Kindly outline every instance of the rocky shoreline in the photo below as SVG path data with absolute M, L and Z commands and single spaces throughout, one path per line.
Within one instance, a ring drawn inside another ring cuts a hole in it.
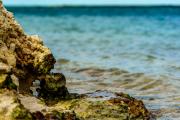
M 12 14 L 6 10 L 3 6 L 2 2 L 0 0 L 0 90 L 0 120 L 6 118 L 6 120 L 74 120 L 78 120 L 107 119 L 111 120 L 115 119 L 119 120 L 136 119 L 148 120 L 152 118 L 151 114 L 145 107 L 142 101 L 141 101 L 129 96 L 128 94 L 120 93 L 114 93 L 107 91 L 96 91 L 92 93 L 82 94 L 77 94 L 69 93 L 66 87 L 66 81 L 65 76 L 61 73 L 53 73 L 50 71 L 54 68 L 55 60 L 49 48 L 45 47 L 41 39 L 37 36 L 32 36 L 26 35 L 21 27 L 15 20 Z
M 97 91 L 93 93 L 84 94 L 82 95 L 74 94 L 70 94 L 69 97 L 62 99 L 51 100 L 51 101 L 43 99 L 39 99 L 29 95 L 18 95 L 15 91 L 11 91 L 7 90 L 3 89 L 5 90 L 1 90 L 0 97 L 0 119 L 6 118 L 8 120 L 19 120 L 23 119 L 32 120 L 90 120 L 95 119 L 100 120 L 98 119 L 116 120 L 114 119 L 121 120 L 130 120 L 128 119 L 136 120 L 134 119 L 143 120 L 147 120 L 152 119 L 152 115 L 151 114 L 145 107 L 142 101 L 141 100 L 137 100 L 127 94 L 121 93 L 113 93 L 106 91 Z M 108 94 L 106 93 L 110 94 L 111 98 L 105 98 L 108 96 L 102 96 L 103 93 Z

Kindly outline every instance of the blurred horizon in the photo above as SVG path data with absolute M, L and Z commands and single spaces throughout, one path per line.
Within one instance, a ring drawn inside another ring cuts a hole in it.
M 60 0 L 62 1 L 56 0 L 37 0 L 39 1 L 35 0 L 27 1 L 26 2 L 23 0 L 15 0 L 17 1 L 11 0 L 3 0 L 3 3 L 7 6 L 165 6 L 170 5 L 174 6 L 178 6 L 180 5 L 180 1 L 176 0 L 150 0 L 146 1 L 140 0 L 130 0 L 126 1 L 120 0 L 97 0 L 99 1 L 93 0 L 89 1 L 79 0 L 73 1 L 75 0 Z

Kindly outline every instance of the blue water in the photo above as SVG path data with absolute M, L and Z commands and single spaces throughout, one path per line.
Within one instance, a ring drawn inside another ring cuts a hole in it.
M 14 12 L 16 18 L 28 34 L 38 34 L 43 38 L 45 45 L 51 49 L 57 60 L 64 58 L 63 59 L 70 61 L 68 66 L 79 68 L 98 68 L 105 69 L 116 68 L 120 70 L 126 70 L 132 73 L 142 73 L 152 78 L 155 83 L 158 81 L 158 85 L 143 91 L 136 87 L 128 89 L 124 87 L 125 91 L 129 91 L 133 95 L 146 100 L 147 94 L 151 97 L 156 97 L 154 102 L 147 101 L 147 106 L 152 109 L 170 108 L 170 110 L 160 119 L 178 119 L 179 116 L 173 114 L 177 113 L 177 115 L 180 108 L 180 36 L 180 7 L 48 7 L 8 7 L 8 10 Z M 57 66 L 61 66 L 58 62 Z M 109 79 L 110 82 L 113 79 Z

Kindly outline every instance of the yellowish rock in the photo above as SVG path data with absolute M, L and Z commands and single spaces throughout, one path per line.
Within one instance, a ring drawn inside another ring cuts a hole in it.
M 0 88 L 4 86 L 3 85 L 5 82 L 7 78 L 7 74 L 0 74 Z
M 30 91 L 30 87 L 31 85 L 34 80 L 46 80 L 46 78 L 42 79 L 38 79 L 38 78 L 42 78 L 41 76 L 53 76 L 55 75 L 50 73 L 51 69 L 53 69 L 55 62 L 54 56 L 53 55 L 50 50 L 50 49 L 45 46 L 44 45 L 42 40 L 37 35 L 33 35 L 31 36 L 26 34 L 21 27 L 14 18 L 13 14 L 7 11 L 3 6 L 2 1 L 0 3 L 0 64 L 1 86 L 5 79 L 5 76 L 11 76 L 9 77 L 13 83 L 19 87 L 19 92 L 24 93 L 29 93 Z M 51 82 L 48 86 L 51 84 L 51 86 L 55 87 L 56 91 L 60 87 L 65 86 L 65 79 L 61 79 L 58 74 L 57 77 L 53 77 L 51 79 L 52 82 L 54 78 L 55 83 Z M 49 83 L 49 81 L 48 81 L 44 83 Z M 47 89 L 51 87 L 46 87 Z M 55 78 L 59 78 L 58 80 Z M 59 81 L 58 85 L 57 81 Z

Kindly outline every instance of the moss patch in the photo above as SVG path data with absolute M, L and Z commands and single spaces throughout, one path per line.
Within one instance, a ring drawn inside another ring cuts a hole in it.
M 56 108 L 54 109 L 70 110 L 74 111 L 78 117 L 78 118 L 83 119 L 89 120 L 96 119 L 116 120 L 125 120 L 129 119 L 133 120 L 137 119 L 142 120 L 148 120 L 150 117 L 151 116 L 147 109 L 145 107 L 142 101 L 138 100 L 135 99 L 126 94 L 120 93 L 116 93 L 116 98 L 113 98 L 108 100 L 98 99 L 97 97 L 95 98 L 86 97 L 82 98 L 69 100 L 59 101 L 59 103 L 52 107 Z
M 32 120 L 33 119 L 32 114 L 21 105 L 19 105 L 17 106 L 13 109 L 12 115 L 11 113 L 12 120 Z

